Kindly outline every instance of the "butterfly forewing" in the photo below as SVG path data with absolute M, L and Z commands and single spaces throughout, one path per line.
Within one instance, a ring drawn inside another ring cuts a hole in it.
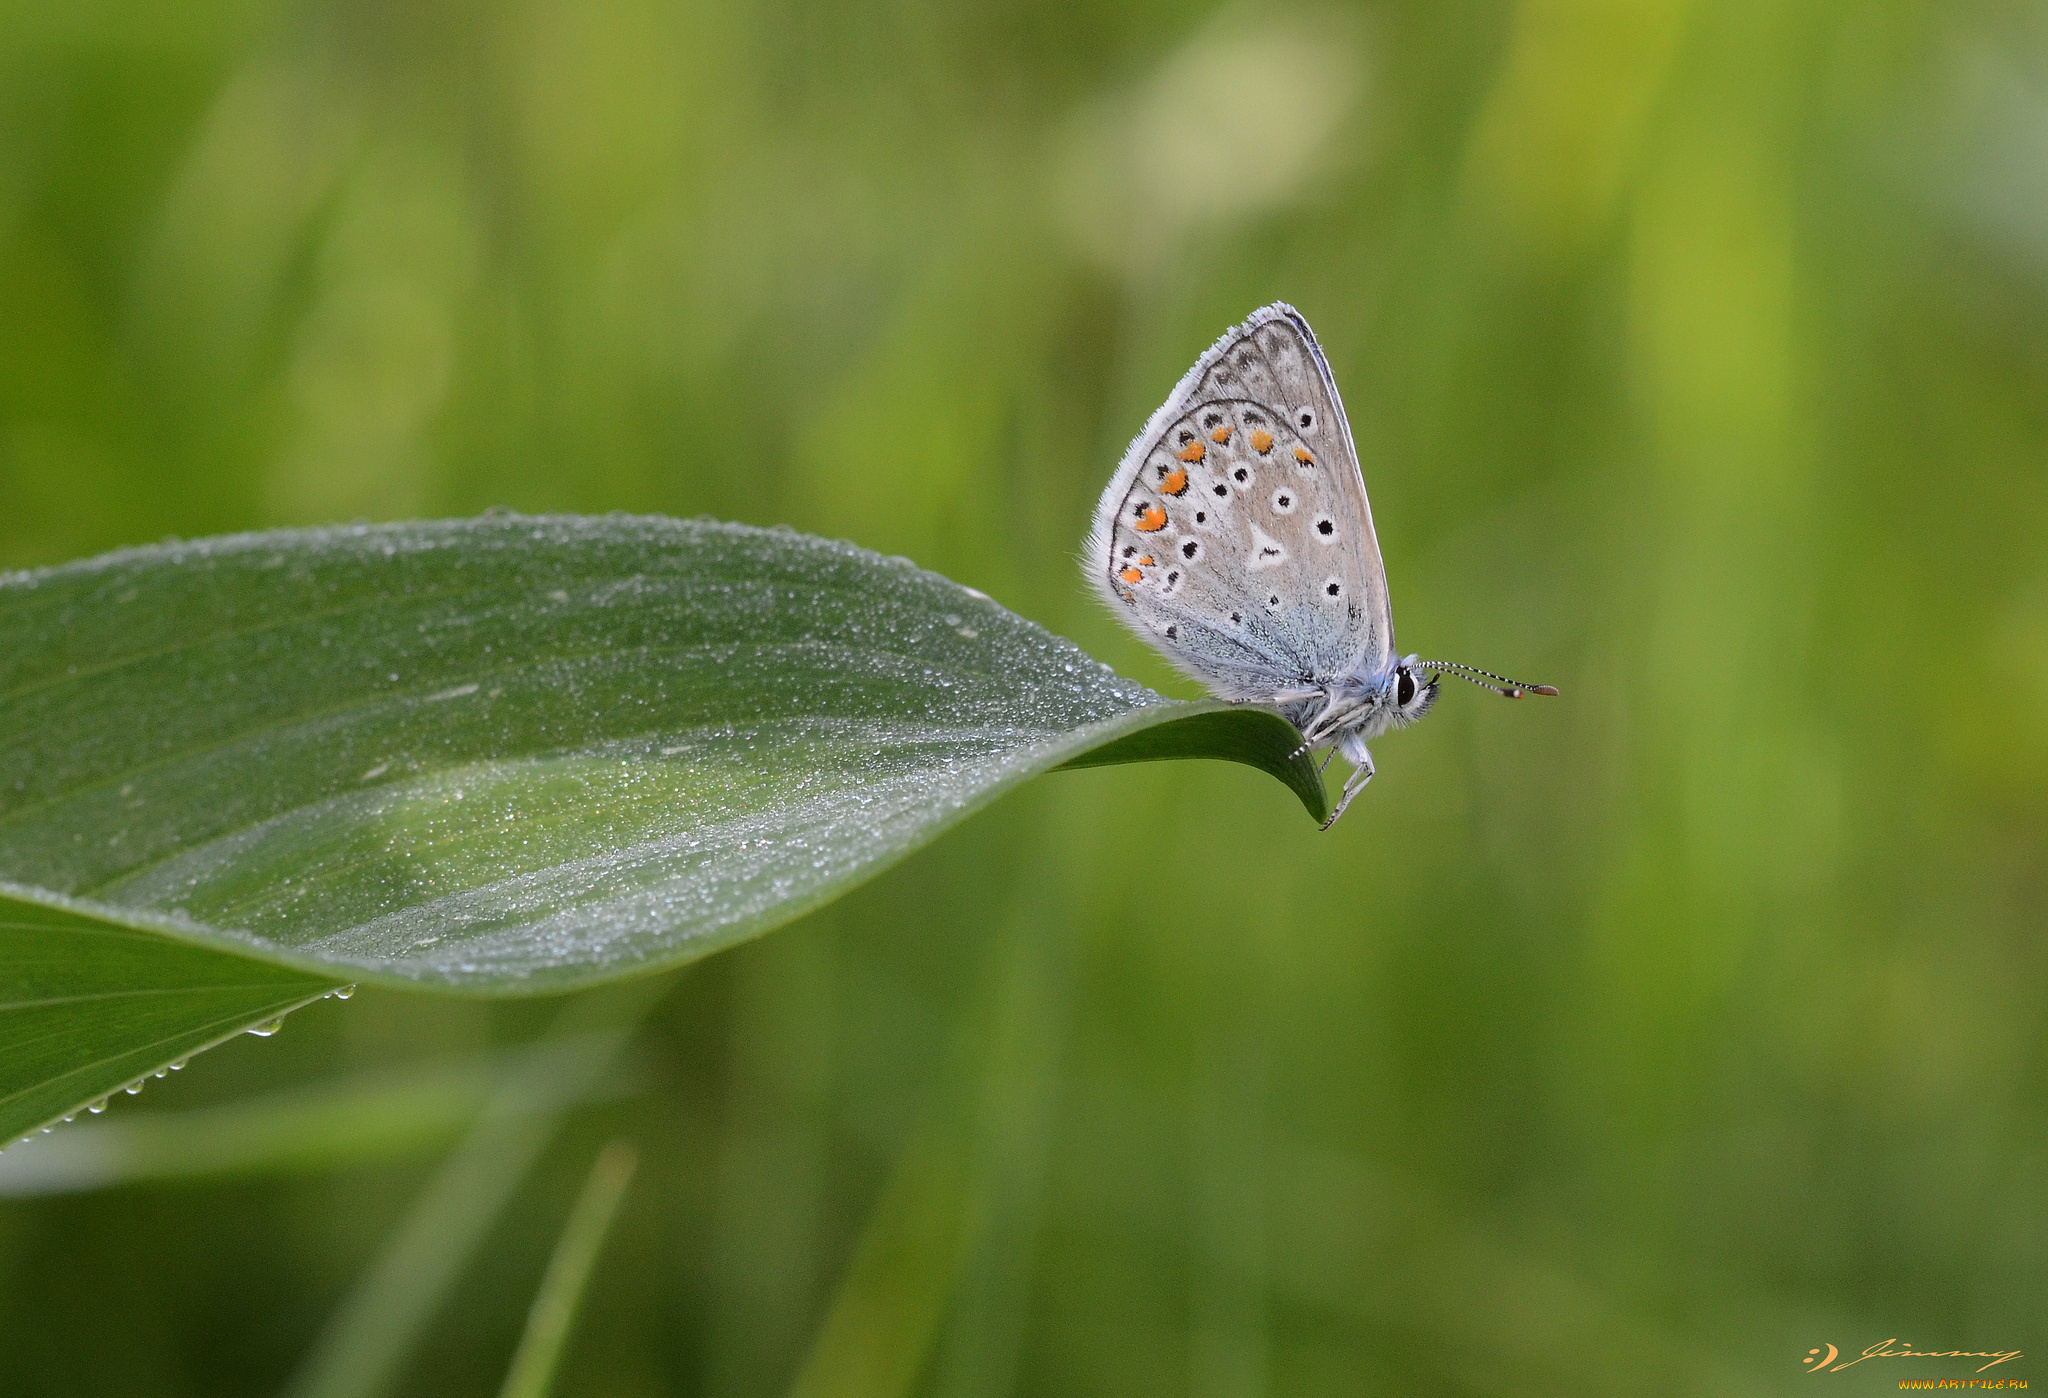
M 1340 399 L 1309 328 L 1292 309 L 1277 304 L 1256 313 L 1203 355 L 1133 445 L 1099 505 L 1087 561 L 1092 577 L 1136 630 L 1180 666 L 1231 697 L 1262 698 L 1293 689 L 1321 688 L 1334 676 L 1377 667 L 1393 645 L 1384 577 L 1363 484 Z

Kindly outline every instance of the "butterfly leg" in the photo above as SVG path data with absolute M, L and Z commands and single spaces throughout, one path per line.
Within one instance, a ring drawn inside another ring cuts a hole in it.
M 1299 725 L 1303 740 L 1290 756 L 1290 761 L 1310 751 L 1320 740 L 1317 735 L 1319 727 L 1327 716 L 1334 701 L 1325 690 L 1282 691 L 1274 697 L 1274 702 L 1291 702 L 1310 699 L 1323 699 L 1324 705 L 1306 724 Z
M 1334 696 L 1328 696 L 1324 706 L 1303 730 L 1303 742 L 1294 755 L 1299 755 L 1327 740 L 1332 733 L 1365 705 L 1361 700 L 1344 700 Z
M 1351 802 L 1373 778 L 1375 770 L 1368 751 L 1363 741 L 1355 733 L 1344 736 L 1337 748 L 1354 767 L 1344 784 L 1337 804 L 1321 828 L 1326 831 L 1334 825 Z

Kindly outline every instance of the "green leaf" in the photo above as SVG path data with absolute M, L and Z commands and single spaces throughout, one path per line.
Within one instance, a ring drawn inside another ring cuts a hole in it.
M 0 1055 L 0 1133 L 12 1134 L 194 1048 L 339 983 L 361 980 L 483 994 L 545 993 L 681 963 L 794 918 L 872 876 L 1015 785 L 1052 768 L 1184 756 L 1232 758 L 1280 776 L 1319 819 L 1325 794 L 1289 723 L 1264 709 L 1167 701 L 980 594 L 902 561 L 794 533 L 658 518 L 536 518 L 496 515 L 468 521 L 275 533 L 164 545 L 0 580 L 0 984 L 0 1044 L 35 1048 Z M 155 1011 L 134 1007 L 183 987 Z
M 275 1018 L 333 989 L 335 979 L 237 956 L 16 898 L 0 897 L 0 1143 L 132 1085 L 246 1029 Z
M 138 1183 L 158 1184 L 235 1176 L 317 1171 L 384 1163 L 442 1152 L 455 1142 L 510 1080 L 553 1073 L 549 1059 L 588 1057 L 586 1046 L 574 1039 L 542 1042 L 529 1048 L 419 1061 L 192 1109 L 108 1115 L 0 1153 L 0 1199 L 96 1190 Z M 613 1072 L 589 1086 L 588 1098 L 616 1097 L 631 1089 L 633 1078 Z M 555 1111 L 560 1103 L 531 1097 L 534 1111 Z

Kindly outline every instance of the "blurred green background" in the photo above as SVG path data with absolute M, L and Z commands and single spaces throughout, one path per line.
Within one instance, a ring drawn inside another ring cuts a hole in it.
M 1815 1379 L 1801 1361 L 1819 1345 L 2028 1350 L 1986 1377 L 2039 1375 L 2048 1306 L 2048 26 L 2038 5 L 1797 0 L 1393 0 L 1351 8 L 1281 5 L 385 0 L 0 2 L 0 566 L 37 566 L 168 535 L 515 509 L 700 513 L 848 538 L 970 583 L 1170 694 L 1193 693 L 1088 597 L 1073 562 L 1096 496 L 1128 438 L 1212 337 L 1266 300 L 1292 300 L 1322 336 L 1360 441 L 1405 647 L 1560 685 L 1565 698 L 1511 707 L 1469 690 L 1378 748 L 1378 781 L 1328 836 L 1270 779 L 1216 763 L 1047 777 L 824 913 L 670 979 L 609 1096 L 574 1109 L 399 1362 L 391 1393 L 494 1393 L 554 1240 L 598 1145 L 624 1135 L 643 1159 L 563 1373 L 565 1394 L 1418 1394 L 1874 1392 L 1975 1364 L 1887 1359 Z M 382 1154 L 308 1136 L 282 1166 L 0 1202 L 0 1387 L 12 1394 L 272 1394 L 284 1388 L 461 1132 L 459 1114 Z M 272 1092 L 352 1089 L 534 1037 L 558 1008 L 363 993 L 210 1053 L 102 1119 L 131 1124 L 241 1102 L 256 1133 Z

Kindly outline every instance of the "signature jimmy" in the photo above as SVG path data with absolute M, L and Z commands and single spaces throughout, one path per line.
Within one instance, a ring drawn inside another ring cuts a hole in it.
M 1983 1357 L 1991 1361 L 1975 1370 L 1980 1373 L 1996 1365 L 2022 1356 L 2022 1352 L 1913 1351 L 1909 1344 L 1896 1349 L 1890 1347 L 1903 1344 L 1895 1337 L 1867 1347 L 1859 1357 L 1835 1363 L 1840 1354 L 1834 1345 L 1828 1344 L 1824 1349 L 1812 1349 L 1801 1363 L 1811 1365 L 1809 1372 L 1816 1373 L 1826 1370 L 1837 1372 L 1872 1358 L 1914 1357 L 1927 1358 Z

